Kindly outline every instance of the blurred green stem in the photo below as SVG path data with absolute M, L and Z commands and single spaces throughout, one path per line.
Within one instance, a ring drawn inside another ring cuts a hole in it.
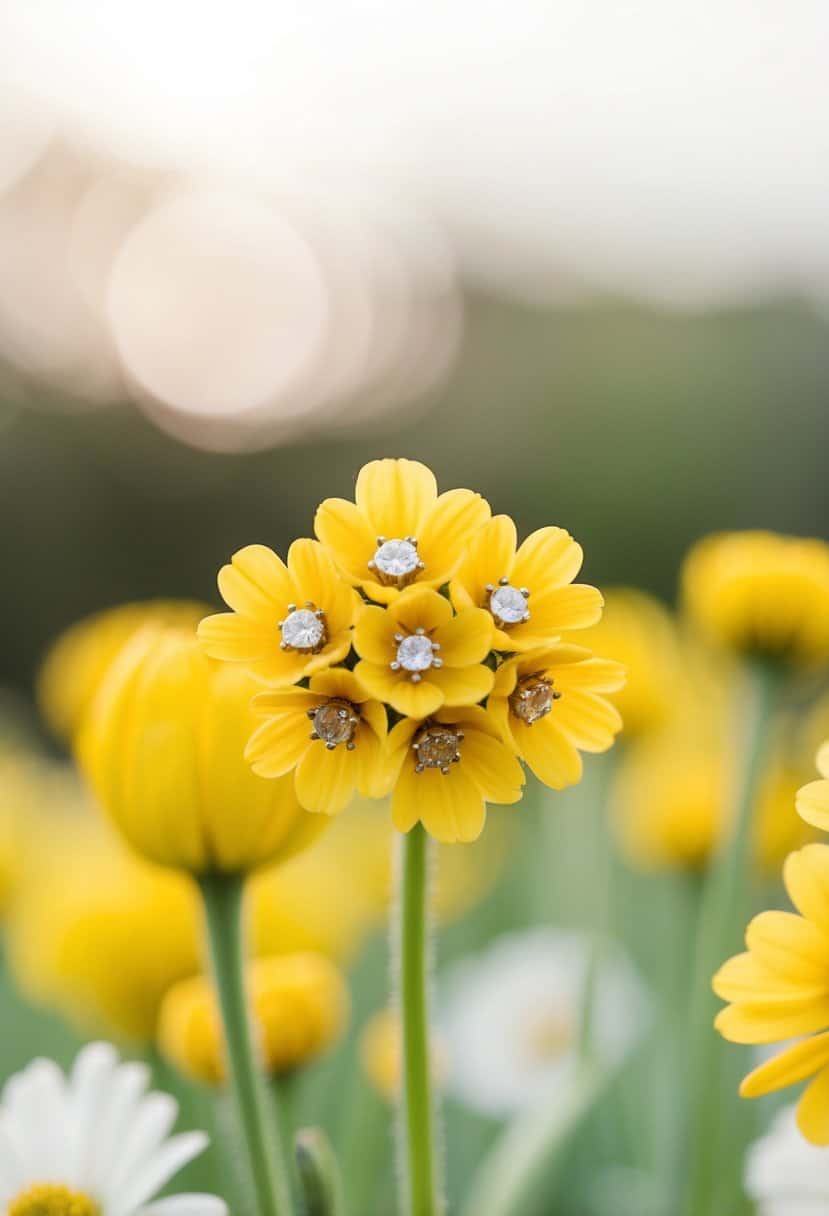
M 212 970 L 222 1018 L 229 1066 L 231 1091 L 245 1146 L 256 1198 L 258 1216 L 292 1216 L 293 1206 L 282 1138 L 269 1108 L 264 1080 L 258 1065 L 245 992 L 242 912 L 244 879 L 241 875 L 209 875 L 201 878 L 200 887 L 205 913 Z
M 406 1216 L 437 1216 L 439 1207 L 437 1199 L 429 1042 L 427 965 L 428 961 L 427 894 L 428 836 L 419 822 L 402 839 L 399 904 L 400 934 L 400 1005 L 402 1021 L 403 1061 L 402 1093 L 403 1139 L 403 1167 L 400 1172 L 403 1194 L 401 1198 Z
M 715 1192 L 729 1183 L 721 1163 L 726 1156 L 735 1174 L 741 1173 L 743 1144 L 731 1145 L 729 1154 L 721 1154 L 723 1129 L 717 1126 L 723 1099 L 723 1069 L 728 1067 L 726 1053 L 737 1051 L 720 1041 L 713 1025 L 717 1004 L 710 984 L 717 969 L 738 947 L 751 911 L 751 861 L 753 814 L 767 752 L 771 723 L 782 680 L 781 669 L 759 659 L 746 663 L 746 690 L 734 794 L 733 829 L 720 854 L 712 862 L 703 892 L 694 963 L 690 1026 L 689 1169 L 687 1216 L 708 1216 L 716 1209 Z M 739 1185 L 739 1177 L 732 1179 L 735 1190 Z

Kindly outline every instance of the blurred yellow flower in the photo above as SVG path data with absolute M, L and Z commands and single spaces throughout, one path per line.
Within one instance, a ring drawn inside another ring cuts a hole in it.
M 110 827 L 89 811 L 76 787 L 65 786 L 63 800 L 54 799 L 32 837 L 25 872 L 10 913 L 7 936 L 9 963 L 24 992 L 34 1001 L 58 1008 L 84 1030 L 137 1041 L 152 1041 L 160 1001 L 172 983 L 200 970 L 201 919 L 195 889 L 189 879 L 143 862 L 124 847 Z
M 180 631 L 147 626 L 124 647 L 101 686 L 80 737 L 79 755 L 100 803 L 129 844 L 150 860 L 197 874 L 208 872 L 246 872 L 269 862 L 285 858 L 307 846 L 324 824 L 322 817 L 307 814 L 297 801 L 291 776 L 269 781 L 255 775 L 244 760 L 244 748 L 257 722 L 249 703 L 258 686 L 250 675 L 237 666 L 212 662 L 203 655 L 196 639 Z
M 625 682 L 611 698 L 621 713 L 624 738 L 630 738 L 656 729 L 667 721 L 673 709 L 680 665 L 676 630 L 672 616 L 660 601 L 646 593 L 632 588 L 621 587 L 604 589 L 605 604 L 601 620 L 578 635 L 578 644 L 619 661 L 625 669 Z
M 707 537 L 695 545 L 686 558 L 683 573 L 684 597 L 691 619 L 713 639 L 740 652 L 804 662 L 823 662 L 829 659 L 829 545 L 820 540 L 799 538 L 758 531 L 719 534 Z
M 47 791 L 55 785 L 55 774 L 52 768 L 18 746 L 0 746 L 0 918 L 5 916 L 20 879 L 25 871 L 25 843 L 34 822 L 48 796 Z
M 552 644 L 566 630 L 579 629 L 595 624 L 601 615 L 603 601 L 600 592 L 591 586 L 572 583 L 582 565 L 583 553 L 580 545 L 562 528 L 548 527 L 537 530 L 518 545 L 515 525 L 509 516 L 499 514 L 478 530 L 467 549 L 465 558 L 450 586 L 451 600 L 459 611 L 474 606 L 487 608 L 496 626 L 494 648 L 506 652 L 522 652 Z
M 219 591 L 232 612 L 209 616 L 200 623 L 198 633 L 206 654 L 215 659 L 242 664 L 263 682 L 279 687 L 291 685 L 346 658 L 351 645 L 351 627 L 360 602 L 355 592 L 340 577 L 321 544 L 308 539 L 297 539 L 290 547 L 286 564 L 270 549 L 261 545 L 250 545 L 237 552 L 218 574 Z
M 492 647 L 493 627 L 489 613 L 470 606 L 453 615 L 450 602 L 434 590 L 414 587 L 401 593 L 389 608 L 366 606 L 358 617 L 353 644 L 361 657 L 354 672 L 371 696 L 387 703 L 397 712 L 415 718 L 423 718 L 444 706 L 472 705 L 484 698 L 493 686 L 493 672 L 482 663 Z
M 346 808 L 357 790 L 366 797 L 381 797 L 387 784 L 384 751 L 387 732 L 386 706 L 371 698 L 355 675 L 342 667 L 312 675 L 308 689 L 281 689 L 258 694 L 252 702 L 254 710 L 267 718 L 249 739 L 244 755 L 256 775 L 270 779 L 292 773 L 297 799 L 307 811 L 334 815 Z
M 822 779 L 808 783 L 797 792 L 796 805 L 798 813 L 808 823 L 824 831 L 829 831 L 829 739 L 820 748 L 816 761 Z
M 398 1099 L 401 1075 L 401 1026 L 399 1014 L 393 1009 L 387 1008 L 378 1011 L 369 1018 L 362 1030 L 359 1042 L 360 1060 L 365 1074 L 372 1086 L 383 1099 L 392 1104 Z M 434 1081 L 439 1083 L 445 1075 L 447 1066 L 445 1045 L 437 1034 L 433 1032 L 431 1046 L 431 1069 Z
M 391 603 L 402 588 L 415 582 L 420 586 L 439 587 L 449 581 L 475 532 L 488 518 L 491 510 L 483 497 L 467 489 L 456 489 L 439 494 L 433 473 L 420 462 L 403 459 L 383 459 L 364 465 L 357 478 L 355 502 L 334 498 L 323 501 L 315 517 L 315 532 L 349 582 L 362 587 L 369 598 L 380 603 Z
M 36 684 L 36 697 L 42 715 L 55 736 L 66 743 L 70 742 L 79 728 L 99 686 L 113 660 L 132 635 L 150 621 L 194 631 L 207 610 L 204 605 L 190 601 L 154 600 L 125 604 L 96 613 L 79 621 L 64 631 L 49 649 L 38 673 Z
M 718 1014 L 715 1025 L 725 1038 L 743 1044 L 766 1044 L 795 1039 L 799 1040 L 746 1076 L 740 1091 L 743 1097 L 757 1097 L 813 1077 L 797 1104 L 797 1123 L 803 1135 L 813 1144 L 829 1144 L 829 846 L 812 844 L 788 856 L 784 869 L 784 882 L 797 912 L 767 911 L 752 919 L 746 932 L 747 952 L 729 959 L 713 979 L 715 993 L 730 1004 Z
M 407 718 L 398 723 L 389 734 L 389 770 L 396 774 L 392 803 L 392 816 L 395 828 L 407 833 L 419 820 L 433 838 L 448 843 L 474 841 L 483 830 L 487 802 L 510 804 L 520 799 L 525 778 L 518 760 L 501 740 L 492 718 L 480 707 L 471 707 L 441 710 L 423 721 Z
M 581 751 L 602 752 L 610 747 L 622 723 L 618 711 L 602 694 L 621 687 L 625 677 L 623 668 L 613 661 L 595 658 L 587 649 L 563 644 L 523 654 L 505 662 L 497 669 L 494 687 L 487 704 L 488 713 L 496 725 L 504 742 L 525 761 L 539 780 L 558 790 L 580 781 L 582 773 Z
M 345 981 L 333 963 L 323 955 L 305 952 L 255 960 L 247 968 L 249 1001 L 264 1068 L 273 1075 L 283 1075 L 310 1063 L 337 1040 L 348 1019 L 349 999 Z M 209 1085 L 219 1085 L 225 1080 L 226 1070 L 219 1012 L 211 983 L 200 975 L 176 984 L 168 993 L 162 1005 L 158 1025 L 158 1044 L 162 1053 L 186 1076 Z

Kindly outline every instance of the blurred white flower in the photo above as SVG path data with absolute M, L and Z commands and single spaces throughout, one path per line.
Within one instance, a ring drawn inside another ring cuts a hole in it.
M 0 1211 L 18 1216 L 70 1210 L 78 1216 L 227 1216 L 227 1207 L 218 1197 L 202 1194 L 183 1194 L 150 1202 L 169 1179 L 206 1148 L 208 1141 L 204 1132 L 192 1132 L 168 1138 L 177 1114 L 177 1103 L 167 1094 L 146 1092 L 150 1074 L 144 1064 L 121 1064 L 115 1050 L 106 1043 L 94 1043 L 80 1051 L 68 1079 L 52 1060 L 38 1059 L 8 1081 L 0 1099 Z
M 589 1025 L 589 1058 L 601 1068 L 618 1065 L 644 1029 L 649 1014 L 645 992 L 631 963 L 618 950 L 586 933 L 541 927 L 501 937 L 482 954 L 456 964 L 446 977 L 440 1027 L 445 1040 L 449 1070 L 447 1087 L 471 1107 L 495 1116 L 505 1116 L 544 1102 L 575 1079 L 579 1069 L 581 1026 Z
M 756 1204 L 758 1216 L 824 1216 L 829 1209 L 829 1148 L 816 1147 L 807 1142 L 798 1129 L 795 1120 L 795 1105 L 780 1110 L 768 1133 L 751 1146 L 746 1157 L 745 1182 L 747 1193 Z

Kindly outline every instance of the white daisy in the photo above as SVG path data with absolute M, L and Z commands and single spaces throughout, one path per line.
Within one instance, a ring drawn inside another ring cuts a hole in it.
M 94 1043 L 79 1052 L 69 1078 L 51 1061 L 39 1058 L 7 1082 L 0 1097 L 0 1212 L 5 1216 L 228 1216 L 225 1203 L 213 1195 L 187 1194 L 151 1201 L 168 1180 L 208 1145 L 204 1132 L 191 1132 L 168 1138 L 177 1115 L 177 1104 L 170 1095 L 147 1091 L 150 1071 L 140 1063 L 121 1063 L 115 1050 L 106 1043 Z
M 768 1133 L 751 1146 L 746 1157 L 745 1184 L 747 1193 L 756 1202 L 758 1216 L 824 1216 L 829 1209 L 829 1148 L 814 1146 L 805 1140 L 797 1127 L 795 1116 L 796 1107 L 792 1105 L 780 1110 Z
M 641 983 L 627 957 L 603 944 L 597 954 L 595 940 L 589 934 L 543 927 L 502 937 L 480 955 L 457 964 L 446 977 L 441 1025 L 448 1057 L 448 1087 L 472 1108 L 496 1116 L 508 1115 L 543 1102 L 572 1081 L 579 1067 L 579 1039 L 589 990 L 590 1057 L 603 1068 L 617 1064 L 632 1046 L 646 1023 L 647 1004 Z

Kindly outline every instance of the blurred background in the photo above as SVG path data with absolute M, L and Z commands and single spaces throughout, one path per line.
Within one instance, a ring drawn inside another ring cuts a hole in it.
M 256 539 L 280 547 L 308 529 L 314 504 L 327 494 L 349 495 L 356 469 L 369 457 L 400 454 L 427 460 L 444 486 L 473 485 L 527 529 L 552 519 L 583 541 L 591 580 L 636 582 L 670 596 L 678 557 L 693 537 L 712 528 L 763 524 L 812 534 L 826 531 L 825 429 L 829 276 L 829 129 L 825 64 L 829 16 L 820 0 L 635 3 L 413 4 L 218 5 L 39 1 L 0 9 L 0 552 L 10 585 L 0 607 L 0 680 L 27 691 L 42 647 L 66 624 L 93 608 L 153 594 L 214 597 L 214 570 L 237 546 Z

